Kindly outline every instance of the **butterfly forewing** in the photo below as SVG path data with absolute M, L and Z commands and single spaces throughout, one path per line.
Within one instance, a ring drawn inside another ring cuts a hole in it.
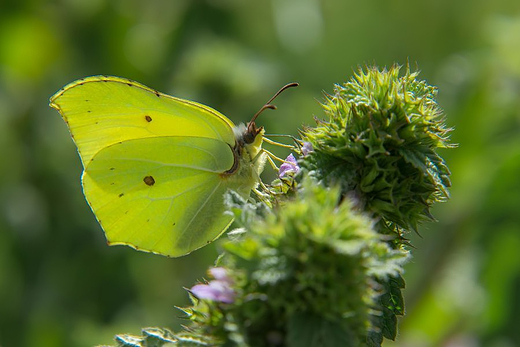
M 69 84 L 51 98 L 51 106 L 57 109 L 62 115 L 67 124 L 77 146 L 84 166 L 88 164 L 91 158 L 102 149 L 116 143 L 132 139 L 162 136 L 188 136 L 212 138 L 220 140 L 233 146 L 235 141 L 232 129 L 234 125 L 231 121 L 218 112 L 206 106 L 197 103 L 176 98 L 160 93 L 136 82 L 118 77 L 100 76 L 93 76 Z

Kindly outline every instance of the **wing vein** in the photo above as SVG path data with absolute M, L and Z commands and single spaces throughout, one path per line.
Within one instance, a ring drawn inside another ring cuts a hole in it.
M 219 182 L 213 190 L 208 196 L 205 201 L 201 204 L 188 223 L 184 229 L 185 230 L 182 230 L 180 234 L 181 236 L 185 234 L 189 227 L 210 199 L 215 193 L 222 183 L 223 182 Z M 191 245 L 193 237 L 191 237 L 188 244 L 188 248 L 191 248 Z

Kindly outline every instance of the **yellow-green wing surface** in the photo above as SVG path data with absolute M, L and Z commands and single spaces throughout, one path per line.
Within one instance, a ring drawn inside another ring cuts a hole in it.
M 232 217 L 225 214 L 223 197 L 228 188 L 237 189 L 237 183 L 222 174 L 233 166 L 233 152 L 226 142 L 210 138 L 177 136 L 169 137 L 144 138 L 120 142 L 100 150 L 92 159 L 85 169 L 82 180 L 85 195 L 92 209 L 105 232 L 109 244 L 125 244 L 137 249 L 175 257 L 186 254 L 205 245 L 218 237 L 232 223 Z
M 233 131 L 233 123 L 223 115 L 209 107 L 193 102 L 166 95 L 133 81 L 118 77 L 104 76 L 95 76 L 78 80 L 66 86 L 51 97 L 51 106 L 58 110 L 68 125 L 69 129 L 78 149 L 84 168 L 93 156 L 102 149 L 119 142 L 133 139 L 163 136 L 184 136 L 205 137 L 220 140 L 233 146 L 235 142 Z

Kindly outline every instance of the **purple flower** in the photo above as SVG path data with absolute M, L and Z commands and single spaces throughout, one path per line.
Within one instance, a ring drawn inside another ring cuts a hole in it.
M 227 283 L 232 284 L 232 280 L 228 275 L 228 270 L 223 267 L 214 267 L 207 270 L 210 274 L 215 280 L 222 281 Z
M 301 150 L 303 156 L 307 156 L 313 149 L 312 144 L 309 142 L 304 142 L 302 147 Z
M 280 166 L 279 171 L 279 176 L 280 178 L 285 177 L 287 173 L 291 172 L 295 174 L 300 170 L 300 167 L 299 167 L 295 158 L 291 153 L 285 160 L 285 162 Z
M 209 270 L 210 275 L 215 278 L 215 280 L 209 281 L 208 284 L 200 284 L 193 286 L 190 290 L 190 292 L 200 299 L 205 299 L 213 301 L 217 301 L 225 303 L 234 303 L 235 292 L 231 287 L 232 283 L 232 279 L 229 277 L 226 269 L 221 267 L 211 268 Z

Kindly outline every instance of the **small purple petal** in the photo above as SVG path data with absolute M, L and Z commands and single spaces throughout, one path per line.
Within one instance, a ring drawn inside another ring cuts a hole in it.
M 311 143 L 309 142 L 304 142 L 303 147 L 302 145 L 301 151 L 303 155 L 303 156 L 307 156 L 309 153 L 313 151 L 313 148 Z
M 217 280 L 213 280 L 206 284 L 199 284 L 194 286 L 190 290 L 197 298 L 201 299 L 205 299 L 213 301 L 217 301 L 225 303 L 234 303 L 235 291 L 230 287 L 230 283 L 226 281 Z
M 228 285 L 228 283 L 216 280 L 214 281 L 210 281 L 209 286 L 211 287 L 218 293 L 216 301 L 219 301 L 225 303 L 233 303 L 234 301 L 235 293 Z
M 212 288 L 208 285 L 203 284 L 200 284 L 193 286 L 190 290 L 197 298 L 202 299 L 206 299 L 214 301 L 216 301 L 219 293 L 213 288 Z
M 279 177 L 281 178 L 285 176 L 288 172 L 292 172 L 297 173 L 300 169 L 295 158 L 291 153 L 285 160 L 285 162 L 280 166 L 279 171 Z
M 225 282 L 230 284 L 232 283 L 232 279 L 228 276 L 228 270 L 223 267 L 213 267 L 215 268 L 210 268 L 208 271 L 212 277 L 216 279 L 217 280 Z

